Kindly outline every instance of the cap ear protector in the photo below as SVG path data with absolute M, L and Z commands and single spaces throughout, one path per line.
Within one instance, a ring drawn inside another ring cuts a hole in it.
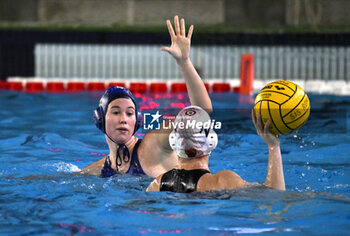
M 210 117 L 206 111 L 201 108 L 197 106 L 190 106 L 181 110 L 178 114 L 174 122 L 178 126 L 169 134 L 169 143 L 172 149 L 177 153 L 179 157 L 184 158 L 194 158 L 205 155 L 209 155 L 216 147 L 218 142 L 218 138 L 216 132 L 212 129 L 208 127 L 206 130 L 204 123 L 211 122 Z M 200 128 L 196 126 L 195 122 L 201 122 L 203 126 Z M 180 128 L 180 123 L 182 123 L 182 128 Z
M 93 116 L 96 127 L 102 131 L 104 133 L 106 133 L 105 126 L 105 117 L 106 113 L 109 103 L 116 99 L 121 98 L 127 98 L 131 99 L 135 106 L 135 109 L 136 121 L 133 134 L 142 126 L 142 114 L 138 111 L 134 96 L 131 93 L 128 89 L 122 87 L 116 86 L 108 88 L 100 100 L 99 105 L 94 111 Z
M 98 107 L 94 110 L 94 112 L 93 116 L 96 127 L 101 130 L 101 131 L 105 133 L 105 117 L 103 109 L 104 108 L 100 106 Z
M 204 143 L 197 139 L 199 142 L 197 143 L 202 143 L 200 148 L 196 148 L 192 147 L 191 143 L 186 149 L 186 138 L 180 136 L 180 134 L 175 130 L 174 130 L 170 133 L 169 138 L 169 143 L 172 149 L 176 152 L 177 152 L 178 156 L 182 158 L 194 158 L 205 155 L 210 155 L 211 151 L 215 149 L 218 143 L 218 139 L 217 135 L 215 131 L 210 131 L 206 137 L 205 135 Z

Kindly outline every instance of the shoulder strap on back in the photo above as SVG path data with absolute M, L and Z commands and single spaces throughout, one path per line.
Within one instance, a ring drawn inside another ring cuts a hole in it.
M 108 155 L 107 158 L 105 160 L 104 166 L 101 171 L 101 177 L 110 177 L 116 174 L 116 172 L 113 168 L 112 170 L 110 158 Z

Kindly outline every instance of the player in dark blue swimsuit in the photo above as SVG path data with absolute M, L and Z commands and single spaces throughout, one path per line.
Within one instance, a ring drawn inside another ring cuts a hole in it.
M 107 134 L 105 120 L 107 108 L 110 103 L 114 100 L 122 98 L 126 99 L 131 100 L 135 107 L 134 109 L 129 107 L 130 116 L 133 116 L 135 113 L 136 120 L 133 132 L 133 134 L 140 128 L 141 124 L 141 116 L 137 108 L 136 104 L 135 99 L 129 90 L 125 88 L 116 86 L 110 88 L 105 92 L 100 101 L 99 107 L 94 111 L 94 120 L 97 127 L 106 134 L 107 137 L 117 145 L 116 156 L 115 155 L 116 165 L 116 171 L 112 167 L 111 157 L 109 156 L 106 157 L 103 169 L 101 171 L 101 177 L 109 177 L 116 174 L 123 162 L 130 162 L 130 166 L 125 173 L 130 174 L 145 174 L 140 164 L 138 157 L 138 147 L 142 140 L 137 140 L 132 153 L 131 158 L 128 147 L 123 143 L 118 142 Z M 116 108 L 116 112 L 121 112 L 119 107 Z M 123 129 L 127 131 L 127 127 Z
M 110 104 L 117 105 L 111 107 L 112 111 L 112 115 L 117 116 L 123 113 L 121 102 L 114 104 L 112 102 L 118 99 L 128 99 L 125 112 L 130 115 L 123 116 L 127 118 L 120 120 L 120 124 L 116 130 L 119 131 L 118 135 L 121 136 L 128 132 L 134 134 L 141 125 L 141 116 L 137 108 L 134 96 L 131 93 L 128 89 L 116 86 L 114 87 L 110 87 L 104 94 L 100 100 L 99 106 L 94 112 L 94 120 L 96 125 L 106 136 L 112 149 L 111 153 L 114 153 L 114 156 L 109 155 L 104 158 L 104 164 L 100 176 L 103 177 L 109 177 L 115 175 L 119 170 L 123 163 L 131 163 L 125 173 L 130 174 L 145 174 L 139 161 L 138 154 L 138 148 L 142 140 L 138 140 L 136 137 L 131 138 L 135 144 L 131 156 L 129 152 L 129 148 L 124 144 L 128 142 L 117 136 L 109 135 L 106 129 L 106 113 Z M 112 163 L 111 158 L 114 158 L 115 164 L 115 169 L 112 168 Z M 134 124 L 132 117 L 136 117 L 136 121 Z M 131 121 L 131 128 L 126 125 Z M 114 146 L 116 146 L 116 150 L 114 151 Z

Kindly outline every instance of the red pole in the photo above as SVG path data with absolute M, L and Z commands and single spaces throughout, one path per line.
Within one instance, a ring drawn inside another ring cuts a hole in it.
M 253 90 L 254 74 L 254 56 L 251 54 L 243 54 L 241 58 L 241 67 L 240 80 L 240 84 L 239 93 L 242 94 L 246 94 L 250 95 L 251 94 Z

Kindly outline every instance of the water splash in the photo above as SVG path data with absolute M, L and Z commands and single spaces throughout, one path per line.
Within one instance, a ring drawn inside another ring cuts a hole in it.
M 81 171 L 81 169 L 77 167 L 77 166 L 70 163 L 65 163 L 67 162 L 60 161 L 60 162 L 52 164 L 44 164 L 43 167 L 55 167 L 57 172 L 72 173 Z

